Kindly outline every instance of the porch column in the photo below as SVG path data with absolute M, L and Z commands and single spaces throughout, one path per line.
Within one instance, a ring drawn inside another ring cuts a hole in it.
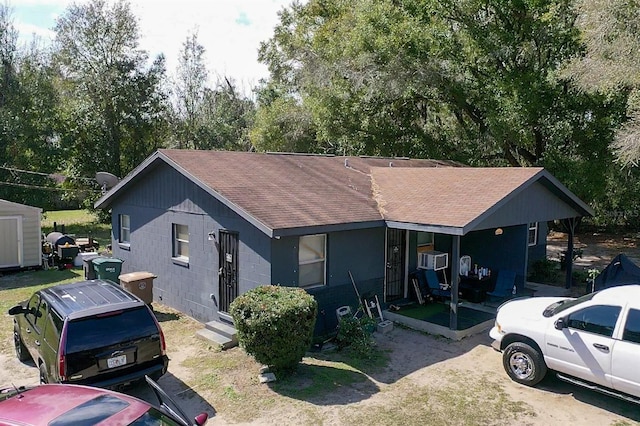
M 566 273 L 565 284 L 565 288 L 567 289 L 571 288 L 572 284 L 573 257 L 574 247 L 574 239 L 575 231 L 581 219 L 580 217 L 571 218 L 565 219 L 562 222 L 568 234 L 568 241 L 567 250 L 565 258 Z
M 454 235 L 452 241 L 451 266 L 451 292 L 450 315 L 450 330 L 456 330 L 457 328 L 458 313 L 457 310 L 458 306 L 459 280 L 460 250 L 460 236 Z

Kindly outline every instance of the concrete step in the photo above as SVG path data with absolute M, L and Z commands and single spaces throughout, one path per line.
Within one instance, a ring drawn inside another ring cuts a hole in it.
M 230 324 L 223 322 L 214 320 L 206 323 L 205 328 L 227 337 L 233 340 L 237 340 L 237 332 L 235 328 Z
M 205 328 L 197 331 L 196 336 L 200 338 L 214 343 L 220 346 L 223 350 L 231 348 L 237 346 L 237 340 L 232 339 L 215 331 Z

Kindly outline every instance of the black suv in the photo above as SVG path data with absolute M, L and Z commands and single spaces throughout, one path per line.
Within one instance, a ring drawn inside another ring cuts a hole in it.
M 89 385 L 106 388 L 114 388 L 142 379 L 147 375 L 156 380 L 167 371 L 168 361 L 163 333 L 152 311 L 144 302 L 110 281 L 90 280 L 50 287 L 37 292 L 27 301 L 10 309 L 9 314 L 14 316 L 14 343 L 17 356 L 22 362 L 32 358 L 40 370 L 40 383 L 54 382 Z

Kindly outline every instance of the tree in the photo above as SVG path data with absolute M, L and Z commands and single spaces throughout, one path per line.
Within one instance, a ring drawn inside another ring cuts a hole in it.
M 228 77 L 219 78 L 213 89 L 207 86 L 209 74 L 204 63 L 205 49 L 198 41 L 196 32 L 187 37 L 181 52 L 174 92 L 174 108 L 176 136 L 177 140 L 175 144 L 178 148 L 205 149 L 247 150 L 251 147 L 248 136 L 248 130 L 253 122 L 255 107 L 250 99 L 240 94 L 232 79 Z
M 192 148 L 199 143 L 195 140 L 199 132 L 198 128 L 205 124 L 201 122 L 206 86 L 208 79 L 208 71 L 204 63 L 205 48 L 198 42 L 198 34 L 195 32 L 188 36 L 181 51 L 177 74 L 177 80 L 175 84 L 175 111 L 179 125 L 177 131 L 177 148 Z
M 586 48 L 586 55 L 577 58 L 567 69 L 569 74 L 582 89 L 613 95 L 620 92 L 628 94 L 625 122 L 618 131 L 613 147 L 621 164 L 638 166 L 640 159 L 640 6 L 637 1 L 617 0 L 582 0 L 578 2 L 580 13 L 578 24 L 583 31 L 583 38 Z
M 255 104 L 250 98 L 240 93 L 233 80 L 229 76 L 218 79 L 215 89 L 206 89 L 204 99 L 202 111 L 202 119 L 205 123 L 202 127 L 197 149 L 251 150 L 252 146 L 249 137 L 249 130 L 253 125 L 255 117 Z
M 3 198 L 50 209 L 59 194 L 54 187 L 56 183 L 46 175 L 59 171 L 57 166 L 61 157 L 59 143 L 59 100 L 54 86 L 55 72 L 51 67 L 48 54 L 35 39 L 27 46 L 21 49 L 17 45 L 18 34 L 13 26 L 10 9 L 5 5 L 0 5 L 0 168 L 0 181 L 2 185 Z
M 621 115 L 621 96 L 600 96 L 576 90 L 560 74 L 562 65 L 582 51 L 572 0 L 363 0 L 356 1 L 312 0 L 304 4 L 296 3 L 280 13 L 280 21 L 271 39 L 261 45 L 259 58 L 270 67 L 272 93 L 298 100 L 296 104 L 307 110 L 320 146 L 332 143 L 337 153 L 444 158 L 485 166 L 546 166 L 553 174 L 571 170 L 570 188 L 590 201 L 604 195 L 605 172 L 611 160 L 608 143 Z
M 17 32 L 14 26 L 10 11 L 7 5 L 0 4 L 0 127 L 0 164 L 6 164 L 8 157 L 8 150 L 9 142 L 13 139 L 14 135 L 13 123 L 14 115 L 10 108 L 13 101 L 16 97 L 18 82 L 17 84 L 16 69 Z
M 259 151 L 288 152 L 319 152 L 320 147 L 316 140 L 316 135 L 313 120 L 309 110 L 290 97 L 278 97 L 268 104 L 263 106 L 258 109 L 255 122 L 250 133 L 250 139 L 253 146 Z M 332 149 L 327 149 L 326 152 L 332 152 Z
M 147 53 L 138 48 L 139 32 L 137 22 L 125 0 L 119 0 L 111 5 L 104 0 L 94 0 L 84 4 L 72 4 L 56 22 L 56 47 L 55 58 L 62 74 L 62 87 L 67 125 L 69 129 L 63 141 L 71 160 L 69 167 L 74 173 L 85 176 L 92 176 L 98 171 L 108 171 L 119 176 L 128 173 L 154 150 L 162 146 L 166 138 L 167 122 L 167 98 L 161 86 L 165 72 L 163 56 L 156 58 L 150 67 L 146 69 Z

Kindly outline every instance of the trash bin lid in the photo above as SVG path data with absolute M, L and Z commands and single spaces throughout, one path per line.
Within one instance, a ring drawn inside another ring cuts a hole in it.
M 119 280 L 125 282 L 129 282 L 148 279 L 154 279 L 158 277 L 154 274 L 149 272 L 143 271 L 139 271 L 137 272 L 133 272 L 125 274 L 119 275 Z
M 92 261 L 94 265 L 98 265 L 112 263 L 123 263 L 123 260 L 117 258 L 107 257 L 97 257 L 99 258 L 94 258 Z
M 97 253 L 93 252 L 81 252 L 77 255 L 82 259 L 88 261 L 96 258 L 101 256 Z

